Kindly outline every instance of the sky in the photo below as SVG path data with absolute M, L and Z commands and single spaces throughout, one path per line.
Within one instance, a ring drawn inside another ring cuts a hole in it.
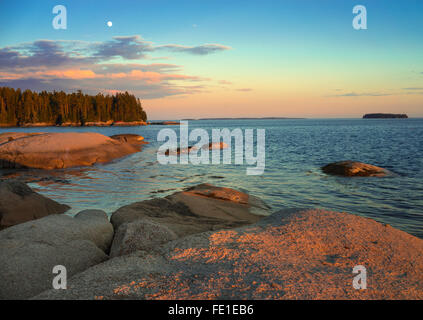
M 337 118 L 360 117 L 365 113 L 380 112 L 405 113 L 412 117 L 423 117 L 423 0 L 372 0 L 364 1 L 334 0 L 244 1 L 198 0 L 187 1 L 138 0 L 102 1 L 94 0 L 42 1 L 0 0 L 0 85 L 23 89 L 73 92 L 80 89 L 89 94 L 129 91 L 141 99 L 149 119 L 174 119 L 216 117 L 298 117 Z M 357 5 L 364 5 L 367 11 L 367 30 L 353 29 L 353 8 Z M 52 12 L 55 5 L 66 6 L 66 29 L 54 29 L 52 22 L 56 15 Z

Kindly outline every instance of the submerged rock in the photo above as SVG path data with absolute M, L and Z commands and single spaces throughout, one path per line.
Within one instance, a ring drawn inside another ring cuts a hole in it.
M 359 162 L 351 161 L 342 161 L 338 162 L 332 163 L 322 167 L 322 171 L 327 174 L 343 176 L 350 177 L 356 176 L 369 177 L 382 177 L 386 176 L 391 173 L 386 169 L 372 165 Z
M 204 145 L 199 148 L 195 146 L 189 146 L 186 148 L 182 148 L 178 147 L 175 149 L 169 150 L 171 149 L 166 150 L 164 154 L 167 155 L 178 155 L 188 153 L 190 153 L 192 149 L 193 151 L 204 150 L 221 150 L 226 149 L 229 147 L 227 143 L 221 142 L 212 142 Z
M 7 136 L 8 141 L 0 144 L 0 168 L 28 168 L 51 169 L 65 168 L 79 166 L 89 166 L 98 163 L 104 163 L 140 151 L 142 142 L 140 139 L 138 144 L 132 138 L 130 142 L 120 139 L 114 139 L 97 133 L 87 132 L 67 132 L 63 133 L 44 133 L 23 135 L 19 133 L 11 133 L 3 134 L 3 142 Z
M 218 149 L 224 149 L 228 148 L 228 144 L 227 144 L 224 142 L 212 142 L 205 146 L 203 146 L 203 148 L 211 150 Z
M 243 204 L 247 205 L 249 201 L 250 195 L 230 188 L 221 187 L 217 187 L 209 184 L 201 184 L 196 186 L 192 187 L 186 189 L 185 194 L 188 195 L 193 195 L 200 196 L 212 199 L 216 199 L 228 201 L 236 203 Z
M 109 138 L 111 138 L 119 141 L 123 143 L 128 143 L 136 145 L 145 144 L 144 137 L 134 134 L 117 134 L 119 135 L 114 135 Z
M 111 218 L 111 222 L 116 230 L 124 223 L 133 221 L 144 218 L 159 224 L 165 226 L 174 232 L 177 236 L 182 237 L 190 234 L 219 229 L 236 227 L 256 222 L 261 218 L 259 214 L 264 215 L 269 214 L 269 207 L 257 198 L 233 189 L 217 187 L 207 184 L 203 184 L 190 188 L 184 191 L 175 193 L 167 197 L 143 201 L 122 207 L 112 214 Z
M 293 210 L 280 211 L 252 225 L 230 230 L 222 230 L 215 232 L 205 232 L 169 242 L 153 254 L 138 251 L 130 255 L 115 258 L 95 266 L 75 276 L 69 281 L 67 290 L 50 290 L 38 295 L 38 299 L 243 299 L 423 299 L 423 240 L 372 220 L 350 214 L 318 210 Z M 367 290 L 358 290 L 353 287 L 353 267 L 363 265 L 367 271 Z
M 167 155 L 178 155 L 186 153 L 188 153 L 192 150 L 197 150 L 197 148 L 193 146 L 188 146 L 188 148 L 183 148 L 177 147 L 175 151 L 175 149 L 169 150 L 171 149 L 166 150 L 164 154 Z
M 65 213 L 70 207 L 45 197 L 39 194 L 34 191 L 24 183 L 16 180 L 6 180 L 4 181 L 0 181 L 0 230 L 8 227 L 28 221 L 41 218 L 49 215 Z
M 104 261 L 108 258 L 105 252 L 109 249 L 113 236 L 113 228 L 104 212 L 99 210 L 87 210 L 79 213 L 74 218 L 64 215 L 52 215 L 36 220 L 20 224 L 0 231 L 0 299 L 22 299 L 29 298 L 52 287 L 52 281 L 56 275 L 52 273 L 53 267 L 57 265 L 62 265 L 66 267 L 68 278 L 92 266 Z

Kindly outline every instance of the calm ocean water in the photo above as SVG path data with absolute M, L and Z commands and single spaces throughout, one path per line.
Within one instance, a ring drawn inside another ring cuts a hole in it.
M 88 128 L 62 128 L 0 129 L 0 132 L 14 131 L 37 132 L 91 131 L 109 135 L 121 133 L 135 133 L 143 136 L 150 144 L 145 146 L 143 151 L 112 163 L 82 169 L 78 168 L 53 171 L 31 170 L 18 171 L 0 170 L 4 178 L 18 175 L 30 182 L 31 187 L 45 195 L 72 207 L 71 214 L 83 209 L 98 208 L 110 213 L 122 206 L 134 202 L 170 194 L 185 187 L 205 182 L 245 190 L 263 199 L 275 210 L 292 207 L 316 207 L 348 212 L 372 218 L 423 238 L 423 119 L 295 119 L 289 120 L 205 120 L 188 122 L 190 130 L 198 127 L 210 130 L 214 128 L 266 129 L 266 168 L 263 176 L 246 176 L 246 166 L 232 165 L 161 165 L 157 162 L 156 151 L 160 144 L 156 141 L 157 133 L 164 126 Z M 393 177 L 379 178 L 347 178 L 327 176 L 320 171 L 321 166 L 331 162 L 350 159 L 364 162 L 387 168 L 397 174 Z M 179 126 L 166 126 L 177 130 Z

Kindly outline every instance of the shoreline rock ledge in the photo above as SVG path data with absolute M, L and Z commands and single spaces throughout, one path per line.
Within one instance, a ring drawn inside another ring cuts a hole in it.
M 60 214 L 66 212 L 70 207 L 43 196 L 37 193 L 24 183 L 16 180 L 7 180 L 3 181 L 0 181 L 0 230 L 15 225 L 32 220 L 37 219 L 54 214 Z
M 186 189 L 163 198 L 158 198 L 134 203 L 120 208 L 112 214 L 110 220 L 118 234 L 122 233 L 121 226 L 142 219 L 153 224 L 161 226 L 160 230 L 156 227 L 157 231 L 169 238 L 180 237 L 211 230 L 234 228 L 256 222 L 264 216 L 270 214 L 270 208 L 258 198 L 253 196 L 230 188 L 218 187 L 208 184 L 201 184 Z M 134 228 L 144 228 L 145 222 Z M 132 227 L 124 226 L 123 229 L 135 229 Z M 136 235 L 136 230 L 130 232 Z M 122 234 L 120 237 L 125 238 Z
M 17 133 L 12 132 L 0 134 L 0 168 L 26 168 L 49 169 L 58 169 L 81 166 L 89 166 L 99 163 L 105 163 L 140 151 L 143 143 L 143 137 L 132 135 L 120 135 L 108 137 L 98 133 L 88 132 L 33 133 Z
M 153 252 L 137 251 L 127 255 L 116 257 L 69 278 L 67 290 L 49 290 L 37 295 L 35 299 L 238 299 L 423 299 L 423 240 L 373 220 L 349 214 L 313 209 L 293 209 L 280 211 L 253 224 L 229 230 L 210 231 L 192 235 L 166 243 Z M 367 290 L 358 290 L 353 287 L 354 269 L 359 264 L 367 269 Z
M 322 171 L 327 174 L 340 176 L 351 177 L 384 177 L 388 175 L 393 174 L 388 170 L 383 168 L 368 164 L 360 162 L 347 160 L 348 161 L 342 161 L 331 163 L 322 167 Z

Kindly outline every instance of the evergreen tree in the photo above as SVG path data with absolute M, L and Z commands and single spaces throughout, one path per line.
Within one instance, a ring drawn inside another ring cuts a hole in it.
M 147 116 L 142 107 L 141 101 L 127 92 L 113 95 L 104 95 L 100 93 L 94 96 L 84 94 L 79 89 L 77 93 L 67 94 L 63 91 L 57 92 L 49 92 L 43 91 L 39 93 L 26 90 L 22 93 L 20 89 L 16 89 L 5 87 L 0 87 L 0 125 L 20 126 L 39 122 L 60 125 L 66 122 L 78 123 L 84 126 L 86 122 L 113 121 L 122 121 L 126 122 L 139 121 L 147 121 Z

